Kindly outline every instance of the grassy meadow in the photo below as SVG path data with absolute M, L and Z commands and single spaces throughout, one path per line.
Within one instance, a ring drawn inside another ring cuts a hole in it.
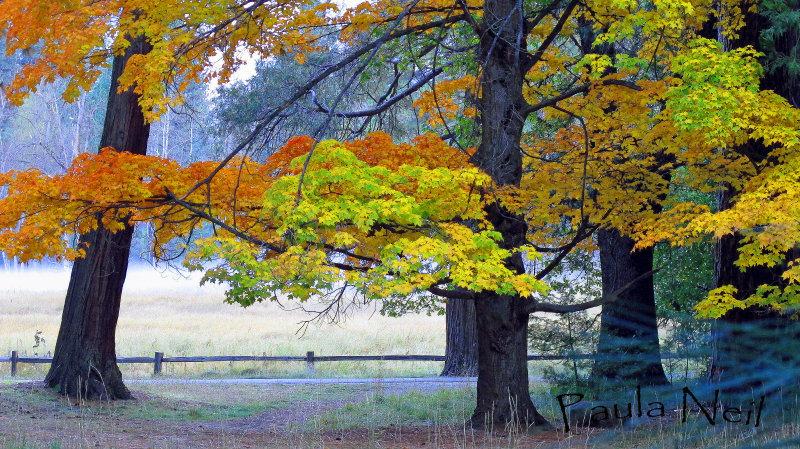
M 348 312 L 340 324 L 313 323 L 300 333 L 301 322 L 313 316 L 300 310 L 288 311 L 273 303 L 256 304 L 247 308 L 234 304 L 225 304 L 223 287 L 211 284 L 200 287 L 198 276 L 187 278 L 174 273 L 138 268 L 130 270 L 126 281 L 116 338 L 118 356 L 151 356 L 158 350 L 167 356 L 237 355 L 300 356 L 311 350 L 317 355 L 444 354 L 445 338 L 444 316 L 411 315 L 395 318 L 381 316 L 374 306 Z M 0 273 L 0 354 L 7 356 L 14 349 L 22 355 L 46 355 L 54 349 L 69 276 L 69 270 L 56 269 Z M 303 362 L 225 362 L 221 363 L 164 363 L 164 375 L 180 377 L 252 376 L 277 377 L 308 376 Z M 376 376 L 382 377 L 438 375 L 442 362 L 318 362 L 315 366 L 315 376 L 347 377 Z M 145 364 L 125 364 L 120 367 L 127 378 L 152 376 L 152 366 Z M 43 376 L 48 365 L 20 364 L 19 376 L 34 378 Z M 0 365 L 0 378 L 9 376 L 10 370 L 7 362 Z M 37 330 L 44 342 L 35 347 Z

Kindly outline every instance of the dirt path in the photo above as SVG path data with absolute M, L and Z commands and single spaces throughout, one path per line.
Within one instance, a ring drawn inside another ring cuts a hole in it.
M 210 379 L 136 379 L 126 380 L 126 384 L 130 385 L 143 384 L 168 384 L 173 383 L 196 384 L 234 384 L 273 385 L 307 385 L 326 384 L 330 385 L 357 384 L 381 384 L 385 385 L 396 384 L 413 386 L 417 385 L 421 388 L 437 388 L 432 386 L 440 385 L 444 388 L 452 388 L 458 386 L 476 385 L 477 377 L 404 377 L 402 378 L 232 378 Z M 530 380 L 542 380 L 531 376 Z

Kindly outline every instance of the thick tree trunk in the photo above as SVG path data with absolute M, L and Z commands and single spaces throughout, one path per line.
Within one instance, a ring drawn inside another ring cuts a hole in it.
M 480 108 L 481 120 L 481 143 L 470 161 L 485 171 L 498 186 L 519 185 L 522 174 L 522 153 L 520 144 L 523 126 L 527 116 L 525 100 L 522 93 L 525 71 L 524 65 L 529 59 L 523 22 L 517 0 L 487 0 L 484 4 L 484 15 L 480 45 L 482 67 Z M 497 295 L 491 292 L 476 292 L 475 304 L 477 319 L 479 369 L 478 374 L 477 405 L 471 419 L 472 426 L 525 426 L 546 424 L 546 420 L 536 411 L 528 392 L 527 349 L 527 334 L 528 314 L 522 311 L 522 298 Z M 524 218 L 493 204 L 487 207 L 487 218 L 504 238 L 500 245 L 506 248 L 515 248 L 525 243 L 527 228 Z M 507 261 L 508 268 L 520 273 L 525 272 L 521 257 L 518 253 Z
M 600 335 L 592 377 L 597 381 L 608 380 L 630 382 L 640 385 L 663 385 L 668 383 L 661 361 L 653 283 L 653 277 L 649 276 L 639 281 L 621 295 L 619 300 L 602 306 Z M 633 251 L 635 241 L 613 229 L 600 229 L 598 235 L 602 276 L 602 290 L 604 295 L 610 294 L 639 276 L 653 270 L 653 248 Z
M 85 398 L 130 399 L 130 394 L 123 383 L 121 374 L 116 363 L 115 332 L 133 228 L 127 226 L 124 230 L 114 233 L 100 229 L 81 236 L 81 244 L 88 244 L 86 257 L 75 261 L 66 297 L 62 320 L 51 368 L 45 380 L 46 384 L 66 395 Z
M 461 376 L 472 377 L 478 375 L 478 350 L 476 317 L 474 301 L 461 299 L 448 299 L 446 306 L 446 339 L 445 364 L 441 376 Z
M 116 362 L 115 343 L 115 332 L 119 311 L 122 290 L 127 268 L 133 229 L 130 225 L 123 230 L 113 233 L 101 227 L 80 237 L 80 246 L 86 249 L 86 256 L 74 262 L 52 364 L 44 382 L 65 395 L 86 398 L 125 399 L 132 397 L 124 384 Z M 100 148 L 110 146 L 119 151 L 127 151 L 137 154 L 146 154 L 149 126 L 145 121 L 136 96 L 132 91 L 117 93 L 118 79 L 128 59 L 135 54 L 146 54 L 151 48 L 144 38 L 134 38 L 124 54 L 113 58 L 112 80 Z
M 520 311 L 522 302 L 520 298 L 486 293 L 476 297 L 476 309 L 479 332 L 479 369 L 477 387 L 477 406 L 471 418 L 472 427 L 479 428 L 512 425 L 523 427 L 538 425 L 547 425 L 546 419 L 539 414 L 531 400 L 528 389 L 527 342 L 528 314 Z
M 752 307 L 747 309 L 731 310 L 715 322 L 712 329 L 713 352 L 710 373 L 712 380 L 729 392 L 750 392 L 754 389 L 770 392 L 787 385 L 796 385 L 796 379 L 800 372 L 800 365 L 795 344 L 800 338 L 800 329 L 798 323 L 772 309 Z M 786 283 L 780 276 L 787 266 L 781 265 L 772 268 L 756 267 L 741 271 L 735 264 L 738 254 L 740 235 L 735 234 L 720 239 L 715 246 L 715 286 L 732 285 L 738 290 L 737 297 L 742 300 L 754 293 L 757 286 L 765 284 L 780 286 Z M 761 33 L 772 25 L 767 18 L 755 12 L 747 13 L 744 27 L 739 32 L 739 38 L 727 44 L 732 48 L 751 45 L 774 60 L 765 62 L 768 67 L 777 59 L 795 52 L 800 41 L 800 29 L 789 25 L 781 34 L 773 35 L 773 48 L 764 48 Z M 787 66 L 779 66 L 766 71 L 761 83 L 761 89 L 772 90 L 781 95 L 796 107 L 800 107 L 800 75 L 789 73 Z M 736 150 L 749 157 L 754 164 L 759 164 L 769 157 L 770 150 L 759 141 L 750 141 Z M 719 210 L 727 209 L 737 193 L 729 189 L 720 193 L 718 199 Z M 788 6 L 800 12 L 800 5 Z

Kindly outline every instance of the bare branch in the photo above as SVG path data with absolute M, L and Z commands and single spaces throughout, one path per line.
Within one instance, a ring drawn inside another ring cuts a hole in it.
M 428 287 L 427 291 L 435 295 L 449 299 L 454 299 L 475 300 L 475 292 L 470 291 L 466 290 L 447 290 L 436 286 Z
M 589 301 L 577 304 L 569 305 L 538 302 L 532 298 L 523 310 L 528 313 L 544 312 L 562 314 L 586 310 L 595 307 L 614 302 L 620 299 L 620 296 L 640 281 L 653 275 L 661 269 L 654 269 L 640 275 L 608 295 L 604 295 L 599 298 Z
M 310 93 L 313 101 L 319 111 L 327 114 L 331 114 L 336 117 L 352 118 L 373 116 L 381 113 L 404 98 L 420 89 L 428 82 L 443 72 L 445 70 L 441 67 L 436 69 L 410 86 L 405 90 L 390 98 L 384 102 L 372 108 L 358 111 L 340 112 L 333 112 L 317 99 L 315 91 L 311 89 Z

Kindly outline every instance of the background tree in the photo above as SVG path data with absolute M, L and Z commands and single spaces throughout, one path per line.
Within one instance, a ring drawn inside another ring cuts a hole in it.
M 753 241 L 752 229 L 722 236 L 717 243 L 714 252 L 714 287 L 719 288 L 733 288 L 735 300 L 748 307 L 729 309 L 718 318 L 713 327 L 713 358 L 711 370 L 712 379 L 730 390 L 749 390 L 754 387 L 772 391 L 791 383 L 800 365 L 794 355 L 794 349 L 779 343 L 796 340 L 800 334 L 800 328 L 785 312 L 765 304 L 758 304 L 757 297 L 763 294 L 763 288 L 790 291 L 794 282 L 785 276 L 785 271 L 799 255 L 790 238 L 782 244 L 786 252 L 783 261 L 778 260 L 757 266 L 739 262 L 740 255 L 748 250 L 740 242 Z M 765 71 L 760 83 L 761 89 L 773 91 L 784 98 L 796 108 L 800 107 L 800 16 L 800 2 L 790 1 L 763 2 L 744 16 L 744 25 L 734 37 L 724 40 L 729 49 L 750 46 L 762 53 L 761 60 Z M 755 170 L 765 172 L 779 164 L 781 151 L 761 137 L 742 144 L 735 150 L 746 156 Z M 728 184 L 718 195 L 716 207 L 720 210 L 730 209 L 741 190 Z M 771 223 L 771 219 L 760 223 Z

